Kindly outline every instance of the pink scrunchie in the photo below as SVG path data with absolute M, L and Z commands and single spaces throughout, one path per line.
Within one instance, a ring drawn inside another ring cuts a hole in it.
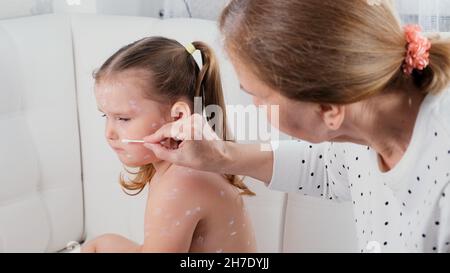
M 423 31 L 419 25 L 406 25 L 404 29 L 407 42 L 407 52 L 404 64 L 403 65 L 403 72 L 408 75 L 412 74 L 414 69 L 421 70 L 425 69 L 429 64 L 429 51 L 431 47 L 431 43 L 426 37 L 422 36 L 420 32 Z

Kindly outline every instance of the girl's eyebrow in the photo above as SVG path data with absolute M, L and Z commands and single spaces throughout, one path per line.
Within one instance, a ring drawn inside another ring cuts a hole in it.
M 132 113 L 120 112 L 111 112 L 111 114 L 117 116 L 125 115 L 129 115 Z M 105 114 L 105 112 L 101 110 L 101 109 L 97 107 L 98 111 Z

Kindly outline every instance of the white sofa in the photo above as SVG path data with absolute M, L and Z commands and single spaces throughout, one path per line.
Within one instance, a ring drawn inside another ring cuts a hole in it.
M 119 233 L 141 243 L 143 236 L 144 193 L 137 197 L 130 197 L 123 194 L 117 181 L 122 167 L 114 154 L 107 146 L 103 136 L 104 122 L 96 108 L 93 92 L 92 72 L 109 56 L 122 46 L 145 36 L 160 35 L 174 38 L 184 43 L 196 40 L 202 40 L 212 45 L 220 57 L 227 104 L 250 104 L 250 98 L 240 91 L 233 69 L 222 52 L 216 24 L 209 21 L 186 19 L 161 20 L 148 18 L 88 15 L 45 15 L 0 21 L 0 252 L 55 252 L 63 250 L 70 241 L 81 242 L 104 233 Z M 247 184 L 257 193 L 257 197 L 245 198 L 254 224 L 260 252 L 347 252 L 356 250 L 356 238 L 350 204 L 334 204 L 327 201 L 267 190 L 262 184 L 248 179 Z

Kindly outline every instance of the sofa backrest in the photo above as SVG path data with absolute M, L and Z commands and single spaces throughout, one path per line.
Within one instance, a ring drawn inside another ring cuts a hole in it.
M 0 21 L 0 252 L 19 252 L 26 251 L 39 252 L 60 250 L 70 241 L 81 240 L 83 231 L 83 204 L 80 155 L 79 133 L 77 121 L 77 111 L 70 25 L 68 18 L 57 16 L 41 16 Z

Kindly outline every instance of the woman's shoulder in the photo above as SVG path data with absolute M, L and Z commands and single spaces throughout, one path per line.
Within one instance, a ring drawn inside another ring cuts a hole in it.
M 437 120 L 440 125 L 444 127 L 448 136 L 450 136 L 450 87 L 444 91 L 440 93 L 435 95 L 431 94 L 427 96 L 427 105 L 429 106 L 431 113 L 431 118 Z
M 444 129 L 444 135 L 450 137 L 450 87 L 443 91 L 436 94 L 428 94 L 425 99 L 422 105 L 421 109 L 419 113 L 418 119 L 423 125 L 428 127 L 433 126 L 438 127 L 435 129 Z

